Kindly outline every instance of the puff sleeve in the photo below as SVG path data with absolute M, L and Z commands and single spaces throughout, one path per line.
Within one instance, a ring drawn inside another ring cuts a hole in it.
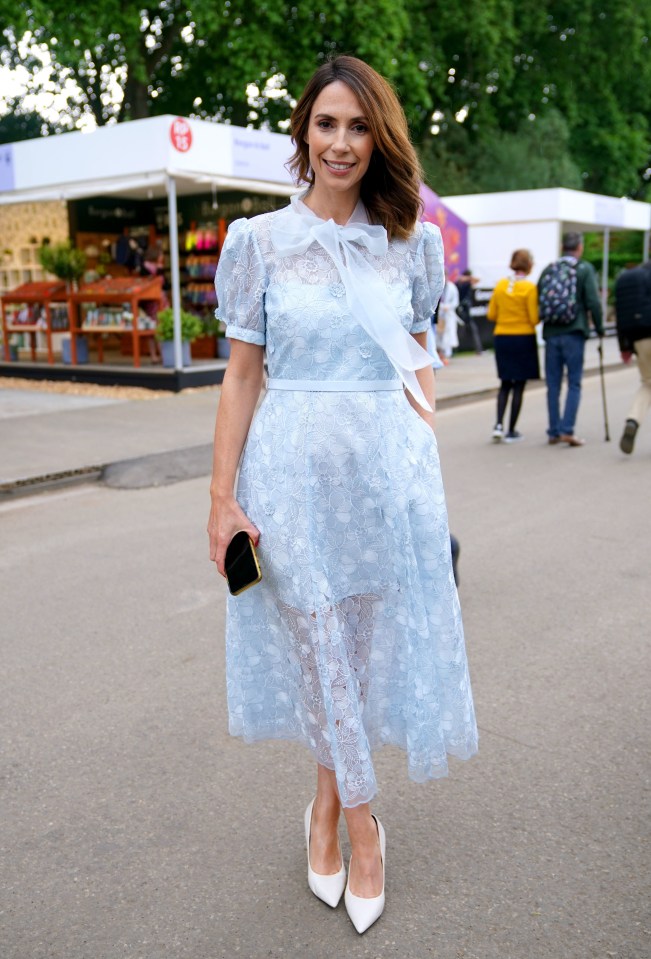
M 226 336 L 262 346 L 266 343 L 266 323 L 264 299 L 267 286 L 267 273 L 254 231 L 248 219 L 244 218 L 233 222 L 229 228 L 221 253 L 215 278 L 215 285 L 218 305 L 214 315 L 226 324 Z
M 414 318 L 411 328 L 411 333 L 419 333 L 429 330 L 433 316 L 442 293 L 445 281 L 443 247 L 440 229 L 434 224 L 424 223 L 415 256 L 415 267 L 412 291 L 412 305 Z

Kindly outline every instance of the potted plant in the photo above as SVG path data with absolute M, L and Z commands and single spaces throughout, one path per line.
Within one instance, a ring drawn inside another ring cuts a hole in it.
M 157 314 L 156 340 L 160 341 L 163 366 L 170 368 L 174 367 L 174 318 L 172 308 L 168 307 Z M 195 314 L 182 310 L 180 316 L 182 344 L 182 361 L 184 367 L 191 364 L 190 343 L 202 334 L 203 329 L 200 318 Z
M 193 358 L 213 359 L 217 354 L 217 347 L 219 332 L 219 322 L 211 313 L 204 316 L 200 316 L 202 327 L 202 334 L 192 343 L 191 352 Z
M 38 252 L 38 260 L 45 271 L 66 282 L 68 291 L 76 289 L 78 281 L 83 275 L 86 265 L 86 255 L 82 250 L 72 247 L 70 240 L 62 243 L 42 245 Z
M 38 259 L 45 272 L 51 274 L 64 281 L 68 293 L 78 288 L 78 281 L 83 276 L 86 266 L 86 256 L 83 251 L 72 246 L 70 241 L 53 244 L 49 243 L 49 238 L 44 238 L 43 244 L 38 251 Z M 87 340 L 82 336 L 77 336 L 76 341 L 78 362 L 87 362 L 88 352 Z M 62 345 L 62 354 L 64 362 L 70 362 L 71 348 L 71 338 L 63 338 Z

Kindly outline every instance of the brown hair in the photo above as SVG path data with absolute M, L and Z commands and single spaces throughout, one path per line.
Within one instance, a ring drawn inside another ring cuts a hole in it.
M 406 117 L 395 92 L 388 82 L 366 63 L 354 57 L 341 55 L 325 63 L 317 69 L 307 84 L 291 115 L 291 136 L 296 149 L 287 166 L 298 181 L 314 186 L 314 175 L 309 163 L 309 147 L 305 140 L 314 103 L 321 91 L 332 82 L 340 81 L 347 85 L 360 102 L 376 145 L 370 163 L 361 185 L 361 198 L 368 211 L 371 221 L 384 226 L 390 238 L 406 239 L 412 234 L 422 207 L 419 191 L 422 172 L 415 150 L 409 139 Z
M 516 272 L 529 273 L 532 268 L 534 263 L 532 254 L 527 249 L 517 249 L 512 255 L 510 264 L 510 268 Z

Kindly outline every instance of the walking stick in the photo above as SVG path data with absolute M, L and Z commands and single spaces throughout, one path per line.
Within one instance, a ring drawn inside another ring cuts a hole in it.
M 598 348 L 602 399 L 604 415 L 605 439 L 606 443 L 610 441 L 607 407 L 606 400 L 605 381 L 603 359 L 603 341 L 600 337 Z

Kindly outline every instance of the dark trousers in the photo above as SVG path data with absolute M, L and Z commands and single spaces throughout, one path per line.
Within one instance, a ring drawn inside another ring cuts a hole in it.
M 471 337 L 474 350 L 478 353 L 483 353 L 483 347 L 477 323 L 471 315 L 470 310 L 467 306 L 461 306 L 461 318 Z

